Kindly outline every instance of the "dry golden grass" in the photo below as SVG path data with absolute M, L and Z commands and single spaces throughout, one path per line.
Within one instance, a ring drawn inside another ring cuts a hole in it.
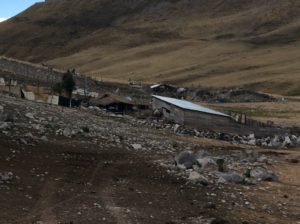
M 216 87 L 241 86 L 266 92 L 290 95 L 300 95 L 300 27 L 300 2 L 296 0 L 257 0 L 253 1 L 235 0 L 193 0 L 189 1 L 181 0 L 176 1 L 166 0 L 142 0 L 130 1 L 90 0 L 86 1 L 74 0 L 63 0 L 55 3 L 39 4 L 13 19 L 1 24 L 0 29 L 0 54 L 38 62 L 42 61 L 63 68 L 75 68 L 94 77 L 112 81 L 126 82 L 130 79 L 151 83 L 156 82 L 171 82 L 178 85 Z
M 244 113 L 249 116 L 254 118 L 265 122 L 269 120 L 274 122 L 276 126 L 279 125 L 285 127 L 291 127 L 293 126 L 300 127 L 300 102 L 261 102 L 257 103 L 235 103 L 213 104 L 206 104 L 213 108 L 225 111 L 234 111 Z

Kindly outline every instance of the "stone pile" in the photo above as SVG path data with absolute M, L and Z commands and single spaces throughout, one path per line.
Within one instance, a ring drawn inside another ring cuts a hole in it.
M 169 168 L 169 172 L 184 178 L 189 182 L 206 186 L 209 185 L 232 183 L 238 184 L 251 185 L 256 184 L 261 181 L 278 181 L 278 176 L 268 170 L 268 164 L 274 162 L 269 160 L 263 155 L 260 155 L 254 151 L 251 150 L 245 151 L 231 155 L 212 155 L 208 152 L 204 150 L 201 150 L 196 153 L 189 151 L 184 151 L 178 154 L 175 158 L 174 166 L 170 160 L 168 164 L 160 164 Z
M 129 116 L 117 115 L 111 113 L 107 113 L 100 109 L 95 107 L 75 109 L 64 108 L 22 100 L 8 96 L 1 96 L 0 105 L 3 117 L 0 121 L 0 133 L 18 144 L 30 146 L 34 146 L 39 143 L 56 141 L 62 137 L 68 139 L 74 139 L 78 141 L 96 144 L 100 148 L 109 148 L 113 147 L 138 151 L 156 151 L 163 154 L 174 152 L 173 141 L 166 139 L 162 136 L 157 135 L 153 128 L 138 123 L 137 120 Z
M 2 184 L 9 183 L 15 179 L 19 178 L 17 177 L 11 172 L 3 172 L 1 173 L 0 171 L 0 184 Z
M 241 135 L 233 135 L 225 133 L 205 130 L 200 130 L 192 129 L 176 124 L 172 124 L 161 121 L 157 121 L 139 121 L 140 123 L 149 125 L 156 128 L 163 129 L 168 129 L 179 135 L 188 135 L 213 139 L 221 140 L 236 143 L 269 148 L 285 148 L 296 147 L 300 146 L 300 136 L 292 135 L 291 134 L 279 135 L 263 137 L 256 137 L 253 133 L 247 136 Z

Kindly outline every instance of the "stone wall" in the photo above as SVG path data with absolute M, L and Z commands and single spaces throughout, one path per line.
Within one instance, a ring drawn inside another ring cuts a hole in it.
M 10 73 L 14 79 L 21 80 L 27 80 L 34 81 L 34 83 L 44 83 L 53 84 L 58 83 L 62 81 L 62 76 L 66 71 L 61 70 L 52 68 L 42 64 L 36 64 L 10 58 L 0 56 L 0 71 L 2 71 Z M 86 85 L 92 89 L 96 82 L 96 81 L 88 77 L 83 74 L 76 73 L 75 79 L 77 87 L 83 87 Z
M 54 82 L 52 83 L 60 82 L 62 78 L 62 76 L 64 72 L 56 69 L 52 69 L 46 66 L 37 64 L 33 64 L 28 62 L 17 60 L 5 57 L 0 57 L 0 70 L 6 71 L 19 76 L 22 76 L 22 78 L 26 78 L 31 79 L 38 81 L 45 82 Z

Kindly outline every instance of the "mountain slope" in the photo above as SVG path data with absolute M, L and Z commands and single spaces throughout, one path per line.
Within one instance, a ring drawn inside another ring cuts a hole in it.
M 220 87 L 227 86 L 242 86 L 270 92 L 294 95 L 300 94 L 300 2 L 296 0 L 143 0 L 88 0 L 84 1 L 76 0 L 48 0 L 47 2 L 37 4 L 21 14 L 0 25 L 0 54 L 36 62 L 44 62 L 63 68 L 74 67 L 95 77 L 118 81 L 127 81 L 131 79 L 152 82 L 166 81 L 182 85 L 195 85 Z

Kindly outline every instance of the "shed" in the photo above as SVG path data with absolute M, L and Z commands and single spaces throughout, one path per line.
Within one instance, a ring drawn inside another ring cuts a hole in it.
M 133 110 L 134 106 L 135 105 L 133 101 L 128 98 L 123 97 L 115 94 L 109 93 L 107 93 L 95 99 L 93 99 L 90 101 L 90 105 L 99 107 L 104 108 L 108 111 L 119 113 L 125 113 L 129 111 Z
M 60 95 L 58 98 L 58 105 L 61 106 L 66 107 L 70 107 L 70 98 Z M 73 98 L 71 100 L 71 107 L 79 107 L 81 103 L 81 101 Z
M 24 90 L 25 89 L 21 89 L 21 97 L 28 100 L 33 101 L 35 101 L 35 94 L 33 92 Z
M 231 127 L 236 124 L 233 119 L 228 115 L 208 108 L 188 101 L 172 98 L 162 96 L 152 95 L 152 110 L 159 110 L 162 112 L 162 116 L 167 120 L 183 125 L 195 128 L 213 130 L 218 131 L 216 130 L 224 129 L 224 127 Z
M 93 98 L 96 98 L 100 95 L 96 92 L 92 92 L 85 90 L 81 88 L 76 88 L 73 92 L 72 94 L 75 95 L 81 96 L 85 96 Z
M 157 93 L 172 92 L 177 93 L 177 87 L 173 85 L 169 84 L 156 84 L 151 86 L 150 85 L 150 90 L 151 88 L 152 92 Z
M 288 131 L 284 129 L 279 129 L 275 127 L 268 127 L 257 125 L 257 122 L 253 122 L 256 124 L 242 124 L 235 121 L 232 117 L 228 115 L 215 110 L 184 100 L 177 99 L 166 97 L 154 95 L 152 97 L 152 109 L 161 111 L 164 118 L 170 121 L 183 125 L 197 129 L 204 130 L 208 130 L 225 133 L 236 134 L 248 135 L 254 133 L 257 137 L 268 136 L 278 134 L 282 134 Z

